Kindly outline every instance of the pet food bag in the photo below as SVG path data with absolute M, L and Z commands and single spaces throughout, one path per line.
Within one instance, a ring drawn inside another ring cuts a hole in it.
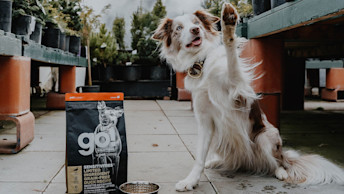
M 125 125 L 123 103 L 123 93 L 68 93 L 65 98 L 66 102 L 66 175 L 67 193 L 120 193 L 118 189 L 119 185 L 127 181 L 127 146 Z

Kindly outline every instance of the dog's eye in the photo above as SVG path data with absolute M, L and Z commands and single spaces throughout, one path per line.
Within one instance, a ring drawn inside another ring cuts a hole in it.
M 182 30 L 183 27 L 181 26 L 177 26 L 176 30 L 178 31 Z

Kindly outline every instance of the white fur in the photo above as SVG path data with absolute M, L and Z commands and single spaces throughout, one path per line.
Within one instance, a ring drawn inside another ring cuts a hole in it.
M 161 55 L 177 71 L 184 72 L 196 62 L 204 59 L 203 75 L 197 79 L 189 77 L 185 77 L 185 86 L 192 94 L 194 111 L 198 126 L 198 140 L 195 164 L 188 176 L 176 184 L 176 190 L 181 191 L 192 190 L 198 183 L 204 168 L 208 151 L 214 156 L 207 164 L 207 168 L 214 168 L 229 171 L 243 169 L 253 173 L 266 174 L 275 174 L 277 178 L 288 182 L 314 184 L 336 182 L 340 184 L 344 184 L 344 175 L 343 170 L 318 155 L 299 156 L 296 152 L 282 152 L 281 148 L 282 142 L 278 130 L 267 121 L 266 116 L 262 113 L 262 118 L 265 128 L 253 141 L 250 137 L 253 124 L 249 117 L 251 106 L 259 98 L 251 86 L 251 81 L 255 78 L 251 70 L 257 65 L 249 65 L 239 57 L 242 40 L 235 37 L 235 25 L 225 25 L 222 20 L 222 44 L 220 35 L 207 31 L 203 25 L 193 22 L 198 19 L 193 13 L 175 18 L 172 24 L 172 45 L 162 44 Z M 187 45 L 196 37 L 189 31 L 195 27 L 200 27 L 201 46 L 188 48 Z M 244 98 L 246 103 L 238 109 L 236 102 L 240 97 Z M 163 24 L 156 30 L 157 35 L 163 28 Z M 223 6 L 231 6 L 230 3 Z M 182 25 L 182 29 L 177 27 Z

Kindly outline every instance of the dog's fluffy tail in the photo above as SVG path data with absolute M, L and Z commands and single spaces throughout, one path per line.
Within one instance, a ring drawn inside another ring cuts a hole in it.
M 290 150 L 283 152 L 283 165 L 288 175 L 288 178 L 284 180 L 291 183 L 301 184 L 305 184 L 309 185 L 320 184 L 336 183 L 344 186 L 344 170 L 326 159 L 318 155 L 301 155 L 295 151 Z

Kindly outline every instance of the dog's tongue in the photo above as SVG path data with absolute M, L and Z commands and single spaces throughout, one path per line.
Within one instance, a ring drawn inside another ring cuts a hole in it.
M 194 46 L 199 46 L 201 43 L 202 42 L 200 38 L 198 38 L 194 40 L 193 39 L 192 44 Z

